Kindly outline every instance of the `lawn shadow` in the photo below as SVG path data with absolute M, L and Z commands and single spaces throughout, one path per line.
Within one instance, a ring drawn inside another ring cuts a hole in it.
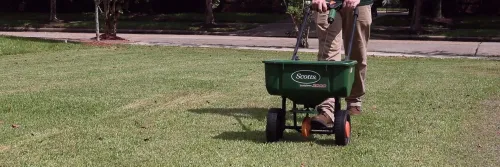
M 4 35 L 0 36 L 1 37 L 13 40 L 20 40 L 32 42 L 36 42 L 51 43 L 63 43 L 62 41 L 56 40 L 45 39 L 41 38 L 31 37 L 21 37 L 11 36 Z
M 414 51 L 409 53 L 409 54 L 424 55 L 436 56 L 436 55 L 453 56 L 474 56 L 474 54 L 472 53 L 466 53 L 460 54 L 447 52 L 447 51 L 438 50 L 435 50 L 431 51 Z
M 241 126 L 243 130 L 247 131 L 251 131 L 250 130 L 241 120 L 242 118 L 246 118 L 255 119 L 262 122 L 265 122 L 268 109 L 266 108 L 206 108 L 202 109 L 190 109 L 189 112 L 191 112 L 199 114 L 217 114 L 223 116 L 225 116 L 234 117 Z
M 261 131 L 240 131 L 224 132 L 212 138 L 216 139 L 232 141 L 250 141 L 256 143 L 262 144 L 267 143 L 266 139 L 265 128 Z M 315 143 L 319 145 L 328 146 L 337 146 L 334 139 L 335 139 L 333 135 L 328 135 L 330 139 L 319 139 L 312 136 L 307 138 L 303 137 L 300 133 L 292 129 L 287 129 L 284 133 L 283 138 L 278 141 L 279 142 L 292 143 L 311 142 Z
M 265 128 L 257 130 L 253 130 L 243 123 L 241 119 L 246 118 L 255 119 L 261 122 L 265 125 L 266 123 L 266 118 L 268 110 L 267 108 L 205 108 L 203 109 L 192 109 L 187 111 L 199 114 L 217 114 L 222 116 L 226 116 L 233 117 L 238 122 L 241 127 L 243 131 L 229 131 L 223 132 L 213 137 L 215 139 L 235 141 L 250 141 L 256 143 L 266 143 L 266 139 Z M 307 139 L 302 136 L 299 132 L 293 129 L 287 129 L 284 133 L 283 139 L 280 140 L 280 142 L 315 142 L 316 144 L 329 146 L 330 145 L 335 146 L 334 141 L 334 136 L 330 135 L 330 139 L 318 139 L 311 136 Z M 287 120 L 292 119 L 291 114 L 287 113 Z M 289 123 L 286 125 L 290 125 Z

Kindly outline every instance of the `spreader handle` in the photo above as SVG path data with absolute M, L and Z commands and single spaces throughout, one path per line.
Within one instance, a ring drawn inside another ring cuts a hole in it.
M 350 60 L 350 58 L 352 51 L 352 44 L 354 40 L 354 35 L 356 28 L 357 19 L 359 14 L 358 8 L 355 8 L 354 11 L 353 28 L 351 34 L 351 36 L 348 49 L 347 52 L 346 58 L 345 59 L 346 61 Z
M 296 44 L 294 50 L 293 57 L 292 55 L 292 60 L 299 60 L 299 57 L 297 55 L 299 45 L 302 38 L 303 32 L 307 23 L 308 18 L 309 14 L 310 16 L 311 8 L 307 8 L 306 11 L 307 9 L 305 16 L 304 14 L 303 21 L 301 27 L 299 31 L 299 34 L 297 38 Z
M 336 11 L 340 10 L 341 9 L 343 5 L 343 1 L 341 0 L 333 0 L 329 1 L 327 0 L 327 7 L 329 11 L 328 19 L 328 23 L 331 24 L 333 23 L 336 15 Z

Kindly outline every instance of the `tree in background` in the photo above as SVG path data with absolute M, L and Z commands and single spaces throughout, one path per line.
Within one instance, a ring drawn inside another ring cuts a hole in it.
M 306 7 L 310 1 L 302 0 L 288 0 L 286 6 L 286 13 L 291 17 L 294 26 L 292 32 L 289 34 L 292 34 L 297 37 L 299 34 L 300 28 L 303 21 L 304 16 L 306 13 Z M 302 35 L 302 39 L 299 44 L 299 47 L 307 48 L 309 47 L 308 40 L 310 29 L 311 18 L 312 14 L 311 15 L 307 17 L 309 21 L 306 21 L 306 26 Z
M 414 0 L 414 9 L 412 15 L 410 27 L 410 30 L 414 33 L 419 34 L 422 30 L 421 20 L 421 16 L 422 6 L 423 0 Z
M 382 0 L 382 5 L 385 6 L 391 6 L 398 5 L 402 2 L 399 0 Z M 376 1 L 378 0 L 374 0 Z
M 442 9 L 442 0 L 436 0 L 432 1 L 436 4 L 434 4 L 434 18 L 439 19 L 443 18 Z
M 102 3 L 104 10 L 104 21 L 105 19 L 104 34 L 100 36 L 103 39 L 107 39 L 111 40 L 122 39 L 122 38 L 117 37 L 117 28 L 118 20 L 121 14 L 123 13 L 122 6 L 124 4 L 124 0 L 100 0 Z
M 413 1 L 412 7 L 409 7 L 410 10 L 409 14 L 411 17 L 410 30 L 412 33 L 416 33 L 419 34 L 422 30 L 421 17 L 422 19 L 422 4 L 424 0 L 410 0 L 410 2 Z M 408 1 L 406 0 L 383 0 L 382 2 L 383 6 L 393 6 L 397 5 L 402 6 L 399 4 L 404 3 L 401 1 Z M 440 8 L 442 6 L 439 6 L 439 10 Z M 437 8 L 438 7 L 434 8 L 437 9 Z M 442 0 L 437 0 L 440 1 Z
M 124 39 L 117 36 L 117 27 L 120 15 L 124 13 L 124 10 L 128 10 L 129 1 L 133 1 L 131 0 L 94 0 L 95 15 L 96 29 L 96 40 L 104 39 L 105 40 L 122 40 Z M 104 34 L 99 35 L 99 28 L 100 30 L 99 21 L 99 10 L 104 16 L 104 22 L 105 20 L 104 29 Z M 142 1 L 149 4 L 152 0 L 132 0 L 136 3 L 138 3 Z M 99 9 L 102 4 L 104 11 Z
M 213 4 L 212 0 L 205 0 L 205 26 L 209 26 L 207 27 L 214 26 L 215 24 L 215 20 L 213 12 Z
M 57 14 L 56 9 L 57 4 L 56 0 L 50 0 L 50 17 L 49 21 L 52 22 L 58 22 L 60 21 L 56 16 L 56 12 Z
M 95 12 L 95 16 L 96 32 L 96 40 L 99 41 L 100 41 L 99 32 L 99 6 L 101 2 L 101 0 L 94 0 Z

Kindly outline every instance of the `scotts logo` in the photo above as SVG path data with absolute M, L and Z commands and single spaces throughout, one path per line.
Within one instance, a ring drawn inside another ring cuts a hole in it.
M 318 82 L 321 78 L 321 76 L 317 73 L 313 71 L 309 70 L 301 70 L 294 72 L 291 76 L 292 80 L 293 80 L 298 83 L 305 84 L 310 84 Z

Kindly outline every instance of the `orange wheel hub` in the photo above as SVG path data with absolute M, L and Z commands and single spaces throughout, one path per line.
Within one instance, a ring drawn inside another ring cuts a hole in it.
M 351 129 L 350 124 L 348 121 L 346 121 L 345 126 L 346 137 L 350 138 L 348 137 L 350 137 L 350 133 Z
M 307 137 L 305 138 L 309 137 L 311 129 L 311 119 L 308 117 L 304 118 L 304 119 L 302 123 L 301 133 L 303 137 Z

